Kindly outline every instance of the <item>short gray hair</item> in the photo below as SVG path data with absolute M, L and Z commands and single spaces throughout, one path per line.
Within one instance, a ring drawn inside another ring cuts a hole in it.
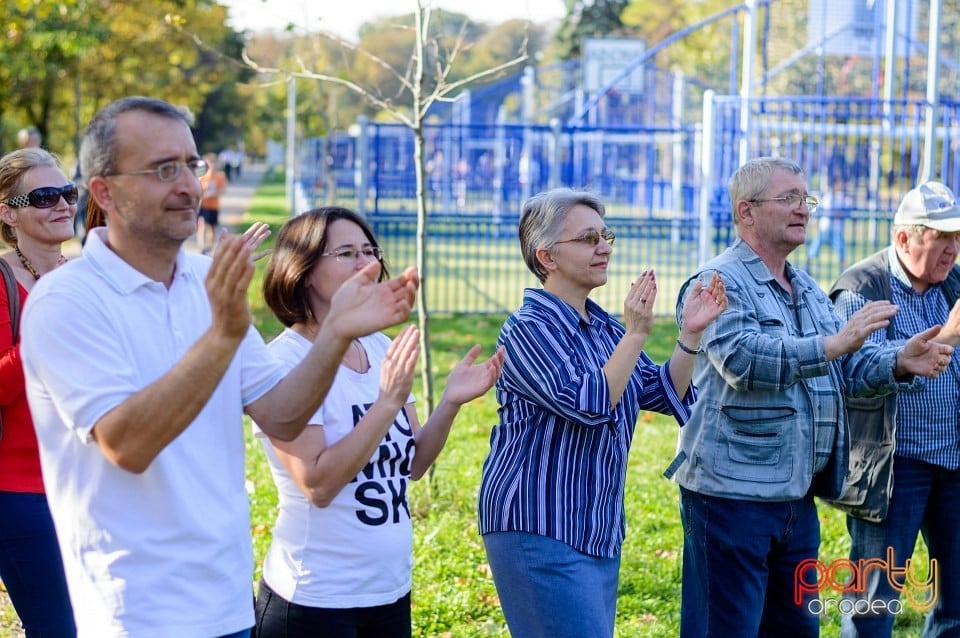
M 777 157 L 762 157 L 748 161 L 735 171 L 728 182 L 728 188 L 734 223 L 738 223 L 736 211 L 738 202 L 744 200 L 749 201 L 760 197 L 768 187 L 771 175 L 777 170 L 781 170 L 804 177 L 804 172 L 799 165 L 788 159 Z
M 133 111 L 142 111 L 169 118 L 182 121 L 189 127 L 193 125 L 193 115 L 185 108 L 175 106 L 163 100 L 141 96 L 131 96 L 114 101 L 103 108 L 93 117 L 85 132 L 80 149 L 81 178 L 86 185 L 90 177 L 110 174 L 116 170 L 117 156 L 116 122 L 120 115 Z
M 569 211 L 577 205 L 584 205 L 596 211 L 602 218 L 605 214 L 605 207 L 597 195 L 587 191 L 579 191 L 567 188 L 555 188 L 532 196 L 523 203 L 519 225 L 519 237 L 522 256 L 528 268 L 541 283 L 545 282 L 548 274 L 536 258 L 536 251 L 541 248 L 549 249 L 554 246 Z

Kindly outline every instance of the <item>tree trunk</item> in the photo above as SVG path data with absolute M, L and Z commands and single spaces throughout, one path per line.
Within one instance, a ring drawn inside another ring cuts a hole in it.
M 427 268 L 427 245 L 428 214 L 426 190 L 426 165 L 424 156 L 425 142 L 423 135 L 423 118 L 425 110 L 422 97 L 425 45 L 429 18 L 424 22 L 425 12 L 429 17 L 429 9 L 425 10 L 417 0 L 417 10 L 415 15 L 416 41 L 414 53 L 416 65 L 412 86 L 414 153 L 417 196 L 417 251 L 416 260 L 420 278 L 420 287 L 417 300 L 418 323 L 420 334 L 421 368 L 422 390 L 427 411 L 425 420 L 432 414 L 434 407 L 434 400 L 430 335 L 429 307 L 427 297 L 427 286 L 429 274 Z

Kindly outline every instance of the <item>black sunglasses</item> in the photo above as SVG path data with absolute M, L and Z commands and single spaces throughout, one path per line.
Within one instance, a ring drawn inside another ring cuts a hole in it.
M 42 209 L 54 207 L 59 201 L 61 197 L 69 204 L 77 204 L 79 194 L 76 184 L 70 183 L 62 187 L 43 187 L 35 189 L 29 193 L 15 196 L 8 199 L 3 203 L 15 208 L 20 208 L 28 206 L 34 206 L 35 208 Z

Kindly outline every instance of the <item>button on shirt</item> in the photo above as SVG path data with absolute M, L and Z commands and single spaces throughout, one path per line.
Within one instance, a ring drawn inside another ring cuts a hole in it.
M 958 414 L 960 398 L 960 376 L 955 356 L 945 371 L 937 379 L 924 379 L 920 392 L 899 392 L 897 399 L 896 455 L 923 461 L 950 470 L 960 469 L 960 435 L 958 431 Z M 944 324 L 949 314 L 950 308 L 939 284 L 929 286 L 923 294 L 915 291 L 894 250 L 891 245 L 889 256 L 892 302 L 900 308 L 893 318 L 894 339 L 888 343 L 901 346 L 911 337 L 936 324 Z M 848 318 L 867 303 L 866 297 L 845 289 L 837 296 L 835 304 L 839 315 Z M 877 330 L 867 338 L 869 342 L 882 343 L 887 341 L 886 330 Z
M 523 531 L 557 539 L 588 555 L 608 557 L 618 555 L 624 536 L 623 495 L 628 454 L 639 410 L 644 409 L 673 415 L 682 426 L 697 395 L 692 385 L 684 399 L 678 397 L 669 376 L 668 364 L 658 366 L 643 353 L 618 404 L 612 407 L 607 380 L 602 368 L 625 333 L 623 326 L 591 300 L 587 300 L 588 323 L 568 304 L 542 289 L 525 289 L 523 306 L 505 322 L 498 343 L 506 348 L 506 362 L 496 386 L 500 420 L 491 433 L 491 451 L 484 464 L 479 499 L 479 532 Z

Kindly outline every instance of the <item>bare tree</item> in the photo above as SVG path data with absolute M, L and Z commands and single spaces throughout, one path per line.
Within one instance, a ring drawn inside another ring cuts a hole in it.
M 462 23 L 457 37 L 448 49 L 444 48 L 439 38 L 430 36 L 431 7 L 420 0 L 415 0 L 414 29 L 415 37 L 410 64 L 403 70 L 396 69 L 384 60 L 348 41 L 328 33 L 320 34 L 358 55 L 366 58 L 399 80 L 403 92 L 394 99 L 382 96 L 374 89 L 360 85 L 348 79 L 308 69 L 302 60 L 297 60 L 298 68 L 292 69 L 262 67 L 244 52 L 243 60 L 249 67 L 261 73 L 282 75 L 315 80 L 339 85 L 359 95 L 370 104 L 390 114 L 398 121 L 410 129 L 414 137 L 414 161 L 416 180 L 417 220 L 417 266 L 422 280 L 417 300 L 418 323 L 422 358 L 421 377 L 428 415 L 434 410 L 434 401 L 430 339 L 430 319 L 426 285 L 428 281 L 427 257 L 428 211 L 426 191 L 426 179 L 425 140 L 423 130 L 426 115 L 434 103 L 455 100 L 455 95 L 469 85 L 498 75 L 528 60 L 526 39 L 513 59 L 455 81 L 449 80 L 459 56 L 469 46 L 465 37 L 467 22 Z M 429 72 L 433 87 L 425 88 Z M 409 104 L 402 99 L 409 94 Z M 437 55 L 443 48 L 445 56 Z

